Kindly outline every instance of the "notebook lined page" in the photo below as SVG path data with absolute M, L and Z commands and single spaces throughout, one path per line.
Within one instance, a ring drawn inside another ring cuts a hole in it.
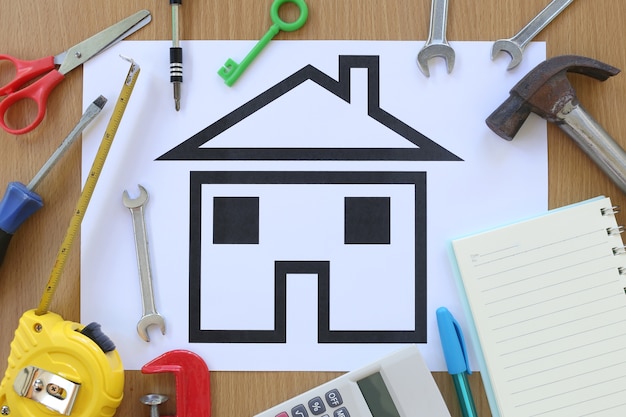
M 504 417 L 626 416 L 626 279 L 618 269 L 626 265 L 626 255 L 612 253 L 623 245 L 614 217 L 610 212 L 603 216 L 601 209 L 612 207 L 609 199 L 602 198 L 548 213 L 543 216 L 454 241 L 452 245 L 500 413 Z

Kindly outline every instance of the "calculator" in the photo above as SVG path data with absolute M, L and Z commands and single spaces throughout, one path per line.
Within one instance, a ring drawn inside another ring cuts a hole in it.
M 416 345 L 410 345 L 362 368 L 347 373 L 341 376 L 256 415 L 255 417 L 451 417 L 430 371 L 425 364 Z

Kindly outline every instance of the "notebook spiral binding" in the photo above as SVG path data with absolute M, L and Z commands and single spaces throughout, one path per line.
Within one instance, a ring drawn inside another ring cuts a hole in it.
M 620 234 L 624 232 L 624 226 L 620 225 L 617 227 L 610 227 L 606 229 L 607 235 L 611 236 Z M 619 206 L 614 206 L 610 208 L 605 208 L 601 209 L 601 213 L 603 216 L 610 215 L 614 215 L 619 213 Z M 626 246 L 612 248 L 612 251 L 615 256 L 620 255 L 626 254 Z M 619 276 L 626 276 L 626 267 L 619 267 L 617 268 Z M 626 295 L 626 287 L 624 287 L 624 292 Z
M 620 212 L 620 206 L 616 205 L 609 208 L 603 208 L 601 209 L 601 213 L 603 216 L 610 215 L 614 215 Z
M 621 225 L 617 227 L 610 227 L 606 229 L 607 234 L 610 236 L 618 235 L 624 232 L 624 226 Z
M 614 215 L 620 212 L 620 206 L 615 205 L 609 208 L 602 208 L 601 213 L 603 216 Z M 624 226 L 621 225 L 617 227 L 610 227 L 606 229 L 607 235 L 611 236 L 620 234 L 624 232 Z M 626 254 L 626 246 L 621 246 L 612 248 L 612 251 L 615 256 L 620 255 Z M 626 267 L 619 267 L 617 272 L 621 275 L 626 275 Z
M 604 208 L 600 209 L 600 213 L 604 216 L 613 216 L 619 213 L 620 207 L 618 206 L 611 206 L 613 207 Z M 619 226 L 615 227 L 606 227 L 606 234 L 610 236 L 614 236 L 624 232 L 624 226 Z M 626 254 L 626 246 L 620 246 L 613 248 L 613 256 L 622 255 Z M 626 274 L 626 268 L 619 267 L 619 271 L 620 275 Z
M 619 246 L 621 247 L 616 247 L 612 248 L 612 251 L 614 255 L 621 255 L 626 254 L 626 246 Z
M 606 231 L 607 235 L 611 236 L 618 235 L 624 232 L 624 226 L 620 226 L 616 227 L 607 227 Z M 614 206 L 609 208 L 604 208 L 600 210 L 603 216 L 610 216 L 619 213 L 619 206 Z M 615 256 L 620 255 L 626 254 L 626 246 L 619 246 L 612 249 Z M 626 267 L 621 266 L 617 269 L 617 273 L 622 276 L 626 275 Z M 626 294 L 626 287 L 624 287 L 624 294 Z

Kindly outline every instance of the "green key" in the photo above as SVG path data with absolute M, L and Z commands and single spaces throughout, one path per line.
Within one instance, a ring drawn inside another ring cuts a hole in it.
M 281 31 L 291 32 L 301 28 L 308 18 L 308 7 L 304 0 L 275 0 L 272 4 L 270 10 L 270 16 L 273 24 L 268 31 L 246 56 L 241 63 L 237 63 L 233 59 L 229 58 L 223 66 L 218 70 L 218 74 L 222 77 L 228 86 L 232 86 L 265 46 Z M 278 12 L 280 7 L 287 2 L 293 3 L 298 7 L 300 14 L 297 20 L 293 22 L 286 22 L 281 19 Z

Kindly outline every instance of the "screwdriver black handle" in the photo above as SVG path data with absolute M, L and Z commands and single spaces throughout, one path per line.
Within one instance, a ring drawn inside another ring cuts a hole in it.
M 10 234 L 0 229 L 0 264 L 1 266 L 4 260 L 5 256 L 5 255 L 8 249 L 10 241 L 14 234 Z
M 174 82 L 183 83 L 183 51 L 181 47 L 170 47 L 170 82 Z

